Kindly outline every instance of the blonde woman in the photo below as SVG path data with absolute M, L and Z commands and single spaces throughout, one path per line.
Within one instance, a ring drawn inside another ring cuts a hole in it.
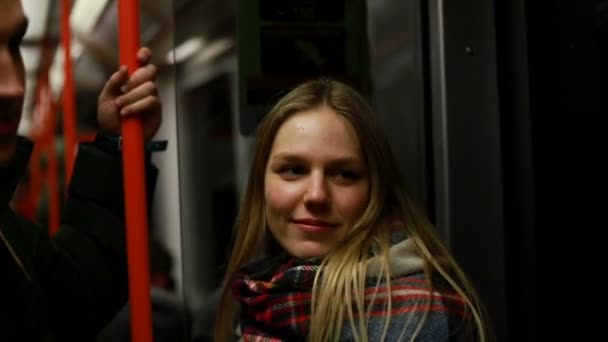
M 489 341 L 488 319 L 471 283 L 436 235 L 434 228 L 404 192 L 398 169 L 389 145 L 366 102 L 350 86 L 328 79 L 319 79 L 302 84 L 283 97 L 266 116 L 258 128 L 257 147 L 244 200 L 236 226 L 236 238 L 228 265 L 215 328 L 215 341 L 229 341 L 235 338 L 236 330 L 244 341 L 446 341 L 450 340 Z

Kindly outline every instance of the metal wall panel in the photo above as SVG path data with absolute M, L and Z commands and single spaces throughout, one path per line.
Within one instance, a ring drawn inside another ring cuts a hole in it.
M 430 43 L 431 51 L 431 75 L 434 159 L 435 163 L 436 215 L 437 223 L 455 255 L 478 288 L 489 309 L 497 334 L 501 340 L 506 340 L 506 304 L 502 174 L 500 136 L 494 20 L 494 9 L 491 1 L 467 0 L 456 2 L 435 0 L 429 2 Z

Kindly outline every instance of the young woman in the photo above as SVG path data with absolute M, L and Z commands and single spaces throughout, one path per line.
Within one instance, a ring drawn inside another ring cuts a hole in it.
M 244 341 L 406 341 L 489 340 L 488 323 L 482 304 L 469 280 L 437 236 L 434 228 L 405 193 L 398 168 L 389 145 L 373 115 L 372 110 L 359 94 L 347 85 L 326 78 L 302 84 L 283 97 L 266 116 L 259 126 L 257 147 L 244 200 L 236 226 L 236 238 L 228 266 L 216 322 L 215 341 L 233 340 L 237 330 Z

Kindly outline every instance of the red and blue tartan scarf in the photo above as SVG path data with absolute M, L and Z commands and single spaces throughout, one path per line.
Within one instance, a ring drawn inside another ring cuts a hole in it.
M 309 330 L 312 290 L 315 275 L 319 269 L 320 259 L 316 258 L 305 260 L 291 258 L 285 255 L 262 259 L 245 266 L 232 281 L 233 295 L 241 305 L 240 326 L 241 334 L 244 341 L 257 341 L 272 342 L 305 340 Z M 384 319 L 390 312 L 391 321 L 405 323 L 395 327 L 388 332 L 408 330 L 412 332 L 416 328 L 408 327 L 408 323 L 419 320 L 427 309 L 430 309 L 429 322 L 433 325 L 437 322 L 445 331 L 438 329 L 432 332 L 432 340 L 442 340 L 450 334 L 446 317 L 455 315 L 462 319 L 464 305 L 460 297 L 451 291 L 430 293 L 422 271 L 422 261 L 415 252 L 412 241 L 405 240 L 390 249 L 391 261 L 394 276 L 390 284 L 379 283 L 373 275 L 377 273 L 377 266 L 372 262 L 368 264 L 368 277 L 365 300 L 365 305 L 370 308 L 371 320 L 367 323 L 378 325 L 371 330 L 382 331 Z M 349 323 L 345 321 L 343 336 L 352 336 Z M 390 286 L 392 307 L 388 310 L 388 297 L 386 293 Z M 400 340 L 405 336 L 398 334 Z
M 278 258 L 259 261 L 246 267 L 240 275 L 236 277 L 232 284 L 233 293 L 241 305 L 241 315 L 240 328 L 244 341 L 254 341 L 258 337 L 267 337 L 269 341 L 297 341 L 307 334 L 310 315 L 311 292 L 315 275 L 319 267 L 319 259 L 299 260 L 282 256 Z

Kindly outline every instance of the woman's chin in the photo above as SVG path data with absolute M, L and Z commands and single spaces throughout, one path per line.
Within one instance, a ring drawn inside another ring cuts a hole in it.
M 309 259 L 314 258 L 321 257 L 327 254 L 331 247 L 326 243 L 322 243 L 315 241 L 301 241 L 303 242 L 298 242 L 286 247 L 287 252 L 292 256 L 299 259 Z

